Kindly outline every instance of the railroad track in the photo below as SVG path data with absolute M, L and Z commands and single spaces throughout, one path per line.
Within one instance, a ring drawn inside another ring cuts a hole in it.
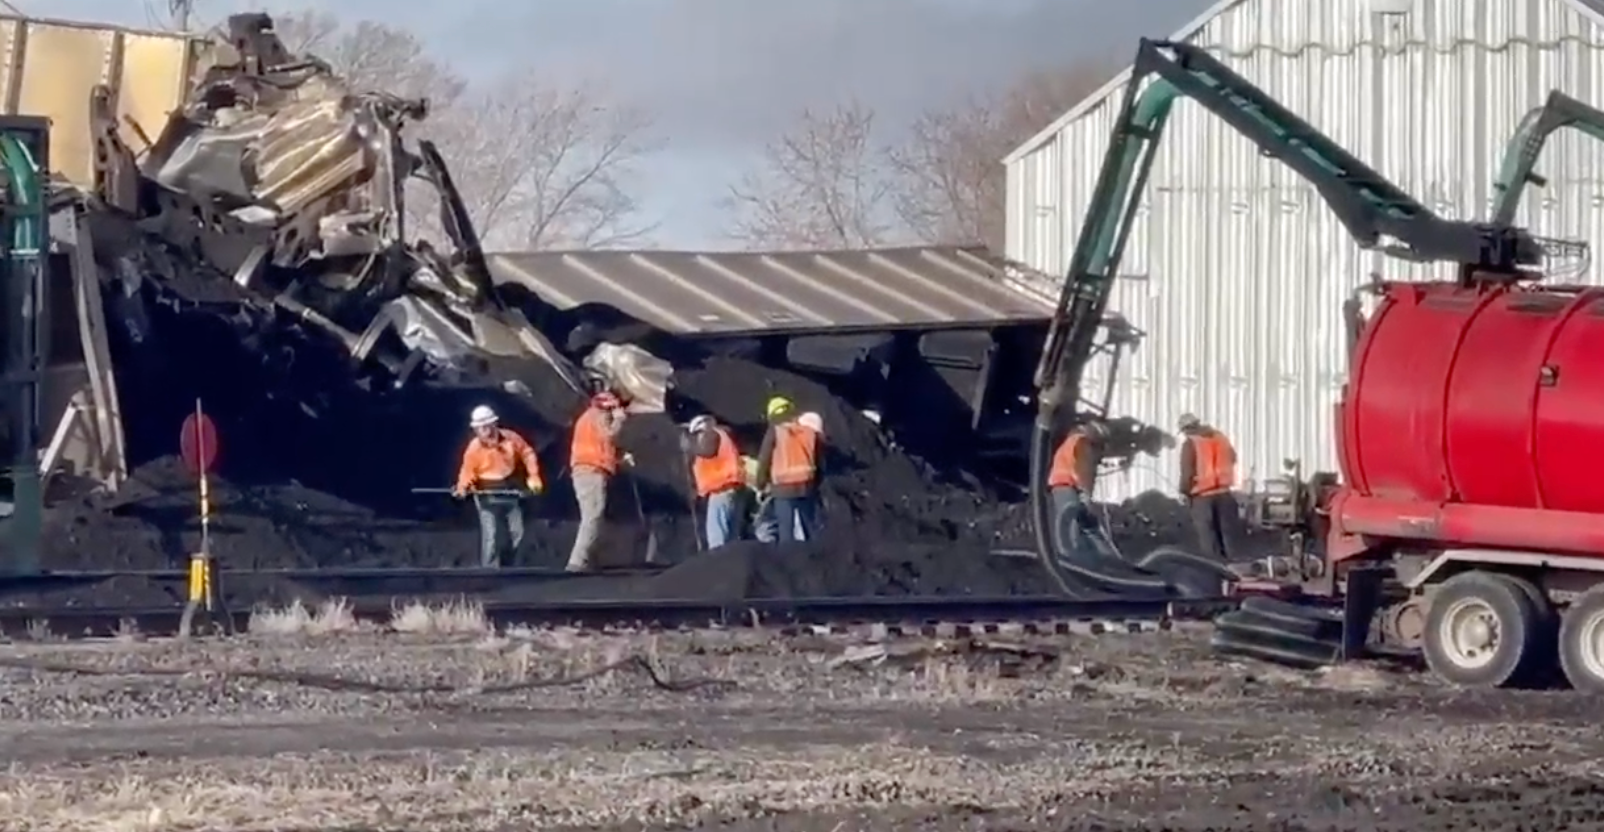
M 1203 620 L 1238 606 L 1235 599 L 1217 598 L 1177 600 L 1085 600 L 1056 597 L 867 597 L 859 598 L 765 599 L 734 601 L 680 600 L 642 601 L 572 601 L 557 603 L 488 603 L 481 606 L 489 622 L 496 627 L 572 627 L 591 630 L 671 630 L 764 628 L 788 635 L 829 634 L 966 636 L 991 633 L 1094 634 L 1164 630 L 1177 620 Z M 160 637 L 178 634 L 182 606 L 134 608 L 45 607 L 0 609 L 0 633 L 11 638 L 92 638 L 131 634 Z M 357 620 L 383 626 L 391 623 L 395 610 L 390 603 L 355 602 L 350 610 Z M 232 611 L 224 624 L 241 633 L 248 631 L 250 611 Z

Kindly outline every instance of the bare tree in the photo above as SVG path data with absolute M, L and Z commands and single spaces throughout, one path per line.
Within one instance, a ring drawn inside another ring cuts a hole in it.
M 927 113 L 912 125 L 907 140 L 889 152 L 889 164 L 895 172 L 892 198 L 897 215 L 913 235 L 929 243 L 983 244 L 1000 251 L 1004 241 L 1005 173 L 1001 160 L 1006 154 L 1094 90 L 1105 77 L 1096 67 L 1079 66 L 1061 70 L 1032 73 L 992 99 L 974 98 L 951 107 Z
M 611 101 L 604 88 L 592 84 L 558 88 L 527 72 L 509 74 L 463 102 L 464 115 L 442 138 L 442 149 L 451 152 L 454 174 L 483 235 L 492 241 L 529 250 L 561 248 L 592 249 L 643 245 L 657 226 L 642 220 L 640 204 L 629 186 L 640 162 L 658 148 L 651 119 L 637 108 Z
M 433 112 L 440 112 L 453 106 L 466 93 L 467 83 L 446 65 L 432 58 L 421 40 L 406 30 L 373 21 L 359 21 L 349 25 L 327 11 L 308 10 L 273 16 L 275 29 L 291 54 L 311 54 L 327 62 L 353 90 L 379 90 L 403 97 L 427 99 Z
M 804 111 L 795 126 L 765 147 L 762 166 L 730 188 L 724 206 L 732 216 L 731 237 L 757 248 L 860 248 L 892 243 L 895 231 L 890 180 L 884 149 L 875 143 L 875 119 L 871 109 L 852 101 L 828 112 Z
M 434 140 L 451 168 L 453 179 L 488 248 L 600 248 L 642 244 L 655 226 L 640 220 L 639 202 L 628 186 L 636 164 L 657 147 L 650 135 L 651 121 L 638 110 L 611 102 L 602 88 L 592 85 L 556 87 L 524 71 L 488 83 L 471 85 L 445 64 L 431 57 L 422 41 L 406 30 L 370 21 L 347 23 L 327 12 L 307 11 L 275 16 L 275 25 L 288 50 L 323 58 L 355 90 L 376 90 L 429 100 L 430 116 L 413 130 L 416 135 Z M 409 226 L 425 236 L 439 236 L 438 203 L 427 187 L 413 181 L 408 188 Z

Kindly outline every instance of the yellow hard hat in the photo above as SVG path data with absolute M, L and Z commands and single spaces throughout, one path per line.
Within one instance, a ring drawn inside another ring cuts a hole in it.
M 788 398 L 781 396 L 773 396 L 768 401 L 766 405 L 766 417 L 772 417 L 781 412 L 792 408 L 793 404 Z

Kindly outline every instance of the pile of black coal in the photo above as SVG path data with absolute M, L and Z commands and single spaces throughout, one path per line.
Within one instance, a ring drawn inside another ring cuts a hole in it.
M 537 446 L 549 487 L 531 506 L 528 532 L 517 566 L 560 566 L 573 539 L 578 513 L 566 473 L 568 430 L 584 403 L 554 372 L 532 361 L 488 368 L 472 381 L 433 380 L 392 388 L 360 383 L 348 357 L 294 328 L 247 320 L 252 310 L 155 304 L 134 345 L 125 327 L 113 336 L 134 475 L 114 498 L 91 498 L 53 506 L 44 558 L 52 569 L 154 569 L 178 567 L 200 544 L 197 481 L 176 457 L 180 425 L 198 401 L 219 428 L 221 454 L 212 478 L 211 548 L 226 568 L 464 566 L 478 561 L 478 532 L 471 507 L 438 492 L 450 486 L 474 405 L 489 404 Z M 662 555 L 713 575 L 749 562 L 750 582 L 715 583 L 707 576 L 681 584 L 667 575 L 628 590 L 646 596 L 679 595 L 699 585 L 715 594 L 735 585 L 752 594 L 896 594 L 904 592 L 1046 592 L 1053 585 L 1034 563 L 986 554 L 1033 547 L 1028 512 L 955 466 L 913 457 L 891 443 L 872 420 L 812 380 L 738 357 L 676 355 L 676 386 L 668 413 L 632 416 L 620 440 L 637 464 L 614 484 L 605 549 L 608 566 L 640 561 L 651 535 Z M 762 407 L 776 393 L 822 415 L 827 443 L 821 542 L 782 555 L 771 547 L 741 546 L 699 558 L 694 496 L 680 444 L 681 426 L 696 414 L 711 413 L 732 427 L 744 451 L 755 451 L 764 429 Z M 1129 554 L 1189 541 L 1190 529 L 1178 504 L 1161 498 L 1108 509 L 1110 527 Z M 519 396 L 488 380 L 515 381 L 525 393 Z M 598 579 L 610 594 L 624 591 L 616 579 Z
M 45 563 L 55 569 L 150 569 L 175 567 L 200 545 L 197 479 L 176 458 L 180 426 L 198 402 L 218 427 L 221 454 L 212 477 L 211 549 L 231 568 L 470 565 L 477 561 L 477 531 L 471 508 L 442 494 L 413 492 L 449 487 L 467 432 L 467 414 L 477 404 L 489 404 L 537 446 L 550 488 L 533 502 L 521 565 L 560 565 L 572 540 L 578 514 L 565 472 L 568 429 L 584 403 L 555 373 L 534 362 L 493 370 L 497 378 L 517 377 L 527 396 L 483 382 L 453 384 L 435 380 L 388 390 L 358 385 L 348 358 L 291 328 L 239 320 L 257 313 L 241 308 L 223 315 L 215 306 L 151 305 L 138 344 L 113 340 L 133 468 L 131 481 L 114 497 L 67 502 L 52 508 Z M 911 546 L 970 552 L 1024 544 L 1021 508 L 997 501 L 980 482 L 939 471 L 890 445 L 874 422 L 810 380 L 737 358 L 709 357 L 681 362 L 671 413 L 638 415 L 627 424 L 620 442 L 636 459 L 632 474 L 616 481 L 608 548 L 617 564 L 643 556 L 648 528 L 663 554 L 679 561 L 698 552 L 693 494 L 679 440 L 682 424 L 697 413 L 710 412 L 734 428 L 744 449 L 754 451 L 763 431 L 762 409 L 769 394 L 781 393 L 823 416 L 829 444 L 823 515 L 826 549 L 845 553 Z

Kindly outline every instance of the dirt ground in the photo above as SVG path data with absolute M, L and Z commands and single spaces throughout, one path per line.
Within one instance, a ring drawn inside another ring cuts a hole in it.
M 1604 829 L 1604 736 L 1596 730 L 1597 704 L 1569 693 L 1466 694 L 1438 687 L 1405 670 L 1363 666 L 1310 674 L 1210 658 L 1198 632 L 965 645 L 898 641 L 876 662 L 872 646 L 780 641 L 749 633 L 656 636 L 523 632 L 499 635 L 308 633 L 301 629 L 227 644 L 120 641 L 97 644 L 35 643 L 0 646 L 0 743 L 10 764 L 0 772 L 0 828 L 18 832 L 162 830 L 461 830 L 709 828 L 797 832 L 885 829 L 971 830 Z

